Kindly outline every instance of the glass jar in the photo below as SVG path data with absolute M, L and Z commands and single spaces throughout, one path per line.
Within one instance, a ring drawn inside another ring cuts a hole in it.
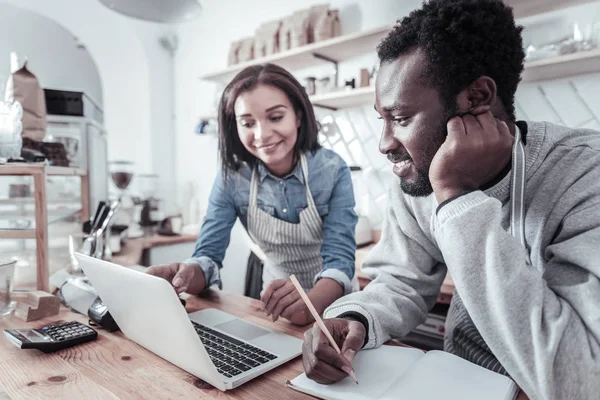
M 316 78 L 314 77 L 308 77 L 307 79 L 306 77 L 306 82 L 307 86 L 306 87 L 306 91 L 309 96 L 315 95 L 316 93 Z
M 23 115 L 23 109 L 19 101 L 7 102 L 0 101 L 0 158 L 5 158 L 7 159 L 20 157 L 21 153 L 22 141 L 21 134 L 23 129 L 21 120 Z
M 8 315 L 12 313 L 16 306 L 16 302 L 12 298 L 13 283 L 14 279 L 16 260 L 0 260 L 0 317 Z

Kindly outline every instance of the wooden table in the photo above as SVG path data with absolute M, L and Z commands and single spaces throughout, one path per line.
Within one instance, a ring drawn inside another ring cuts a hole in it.
M 20 350 L 4 338 L 0 338 L 0 400 L 17 399 L 159 399 L 226 399 L 265 400 L 276 399 L 305 400 L 311 397 L 284 387 L 285 381 L 290 380 L 303 372 L 301 357 L 297 358 L 231 391 L 222 392 L 164 360 L 124 337 L 123 333 L 109 333 L 98 329 L 99 335 L 95 341 L 46 355 L 36 350 Z M 301 338 L 306 328 L 294 326 L 286 322 L 272 323 L 260 310 L 258 301 L 245 297 L 211 289 L 200 298 L 191 296 L 187 301 L 186 310 L 190 312 L 206 308 L 215 307 L 263 326 Z M 26 323 L 13 317 L 0 321 L 0 329 L 25 328 L 39 327 L 58 320 L 87 322 L 87 318 L 62 307 L 60 314 L 49 319 Z M 527 400 L 520 396 L 518 400 Z
M 42 353 L 35 350 L 20 350 L 4 338 L 0 338 L 0 399 L 38 399 L 42 398 L 63 399 L 168 399 L 173 398 L 262 400 L 267 399 L 310 399 L 310 397 L 284 387 L 286 379 L 290 380 L 304 371 L 299 357 L 231 391 L 222 392 L 164 360 L 124 337 L 122 333 L 109 333 L 98 329 L 99 336 L 96 341 L 49 354 Z M 211 290 L 201 298 L 193 297 L 188 298 L 186 309 L 190 312 L 206 308 L 215 307 L 272 329 L 301 338 L 306 328 L 297 327 L 285 322 L 272 323 L 260 310 L 258 301 L 238 295 Z M 60 314 L 49 319 L 26 323 L 13 317 L 0 321 L 0 329 L 40 327 L 56 320 L 77 320 L 87 324 L 88 318 L 62 307 Z

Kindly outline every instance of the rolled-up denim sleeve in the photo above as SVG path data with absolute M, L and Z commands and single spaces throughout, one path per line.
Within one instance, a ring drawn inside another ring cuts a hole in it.
M 355 253 L 356 249 L 355 234 L 355 229 L 358 219 L 354 208 L 355 202 L 350 170 L 342 160 L 334 179 L 334 186 L 328 206 L 329 210 L 327 215 L 323 219 L 323 242 L 321 250 L 321 255 L 323 259 L 323 269 L 315 278 L 315 283 L 322 278 L 329 278 L 338 282 L 344 289 L 344 294 L 352 293 L 352 281 L 355 271 Z
M 200 257 L 194 257 L 186 259 L 183 263 L 190 264 L 194 264 L 198 266 L 203 272 L 205 277 L 206 283 L 206 288 L 215 285 L 222 289 L 222 283 L 220 273 L 220 265 L 215 262 L 208 257 L 204 256 Z
M 198 265 L 204 273 L 208 287 L 215 284 L 221 287 L 220 269 L 228 246 L 230 241 L 230 233 L 237 216 L 236 206 L 231 192 L 231 188 L 228 182 L 223 182 L 220 170 L 213 184 L 210 195 L 208 209 L 202 225 L 201 231 L 194 250 L 193 256 L 184 262 Z

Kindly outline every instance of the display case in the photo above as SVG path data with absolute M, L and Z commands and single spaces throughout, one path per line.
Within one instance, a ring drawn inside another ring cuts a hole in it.
M 65 146 L 70 166 L 86 171 L 89 182 L 88 192 L 87 196 L 90 200 L 91 207 L 95 208 L 100 201 L 106 201 L 109 197 L 108 188 L 109 176 L 107 154 L 107 134 L 105 128 L 97 121 L 92 118 L 54 115 L 47 115 L 48 126 L 44 141 L 61 143 Z
M 69 258 L 68 245 L 69 235 L 81 233 L 81 222 L 89 218 L 89 180 L 85 170 L 77 168 L 55 167 L 42 164 L 9 164 L 0 166 L 0 258 L 17 258 L 17 267 L 15 279 L 15 288 L 29 290 L 35 289 L 49 291 L 49 276 L 57 270 L 68 266 Z

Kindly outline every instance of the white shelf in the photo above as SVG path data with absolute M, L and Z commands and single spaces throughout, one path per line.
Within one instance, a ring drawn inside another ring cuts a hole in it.
M 314 57 L 315 53 L 340 62 L 367 53 L 374 52 L 378 43 L 385 37 L 393 26 L 386 25 L 381 27 L 347 35 L 303 46 L 297 48 L 258 59 L 234 65 L 205 74 L 200 76 L 200 79 L 227 83 L 241 70 L 249 66 L 268 62 L 277 64 L 289 70 L 297 69 L 317 65 L 324 62 Z M 514 15 L 517 19 L 596 1 L 592 0 L 504 0 L 505 3 L 513 7 Z
M 86 171 L 82 169 L 69 167 L 51 166 L 42 163 L 13 163 L 9 164 L 0 165 L 0 176 L 26 176 L 44 173 L 49 176 L 86 176 Z
M 81 116 L 75 116 L 59 115 L 49 114 L 51 115 L 47 115 L 47 122 L 53 124 L 51 123 L 70 124 L 81 124 L 82 122 L 86 122 L 89 120 L 85 117 Z
M 368 53 L 374 52 L 378 43 L 389 33 L 393 26 L 386 25 L 381 27 L 310 44 L 266 57 L 238 64 L 203 75 L 201 79 L 227 83 L 240 71 L 249 66 L 269 62 L 277 64 L 291 71 L 302 68 L 316 65 L 325 62 L 314 55 L 319 55 L 340 62 Z M 526 63 L 522 81 L 527 82 L 550 79 L 596 72 L 600 72 L 600 50 L 577 53 L 554 58 Z M 312 95 L 311 100 L 315 106 L 319 106 L 335 109 L 347 108 L 357 106 L 374 101 L 374 92 L 372 88 L 359 88 L 349 92 L 340 92 Z M 594 1 L 595 0 L 572 0 L 568 1 L 560 0 L 503 0 L 509 5 L 513 7 L 515 18 L 522 18 Z
M 515 18 L 523 18 L 552 11 L 554 11 L 569 7 L 592 2 L 597 0 L 522 0 L 502 0 L 507 4 L 513 8 Z
M 563 77 L 580 75 L 588 73 L 600 72 L 600 49 L 596 49 L 591 51 L 573 53 L 561 56 L 538 60 L 525 63 L 525 69 L 522 75 L 522 82 L 529 82 L 561 78 Z
M 3 212 L 0 221 L 0 231 L 8 232 L 15 232 L 32 231 L 35 235 L 36 226 L 35 215 L 33 212 L 29 213 Z M 82 212 L 80 208 L 76 209 L 73 208 L 69 209 L 64 209 L 49 211 L 48 214 L 47 226 L 53 225 L 68 219 L 76 218 Z M 14 228 L 14 222 L 18 222 L 24 225 L 22 228 Z
M 47 210 L 48 219 L 48 223 L 51 224 L 54 222 L 59 221 L 66 218 L 74 216 L 81 212 L 81 206 L 79 205 L 74 207 L 61 207 L 54 209 Z M 31 220 L 34 224 L 35 216 L 35 210 L 16 210 L 6 211 L 5 209 L 0 217 L 0 221 L 13 220 Z
M 525 63 L 525 67 L 522 77 L 522 82 L 531 82 L 545 80 L 556 79 L 569 76 L 574 76 L 589 73 L 600 72 L 600 48 L 592 51 L 574 53 L 562 56 L 539 60 Z M 350 91 L 343 91 L 328 93 L 320 95 L 311 96 L 310 99 L 314 106 L 319 106 L 334 110 L 355 107 L 367 104 L 373 104 L 375 100 L 375 91 L 373 87 L 358 88 Z
M 0 198 L 0 205 L 31 205 L 35 204 L 35 197 L 16 197 L 14 198 Z M 76 203 L 81 205 L 81 199 L 77 197 L 68 197 L 64 198 L 47 200 L 49 205 L 68 205 Z
M 35 230 L 31 229 L 20 230 L 16 229 L 0 229 L 0 239 L 36 239 L 36 234 Z
M 310 96 L 310 100 L 315 107 L 322 107 L 334 110 L 345 108 L 351 108 L 371 103 L 374 104 L 375 100 L 375 88 L 371 86 L 369 87 L 364 87 L 351 90 L 332 92 L 319 95 Z
M 204 120 L 208 121 L 212 120 L 216 120 L 218 119 L 218 115 L 215 113 L 213 114 L 202 114 L 197 117 L 198 120 Z
M 238 64 L 200 76 L 202 80 L 210 80 L 225 83 L 229 82 L 239 71 L 249 66 L 268 62 L 277 64 L 289 70 L 302 68 L 320 64 L 325 62 L 313 56 L 317 54 L 339 62 L 367 53 L 374 52 L 379 41 L 386 36 L 391 29 L 391 25 L 339 37 L 319 42 L 314 43 L 265 57 Z

